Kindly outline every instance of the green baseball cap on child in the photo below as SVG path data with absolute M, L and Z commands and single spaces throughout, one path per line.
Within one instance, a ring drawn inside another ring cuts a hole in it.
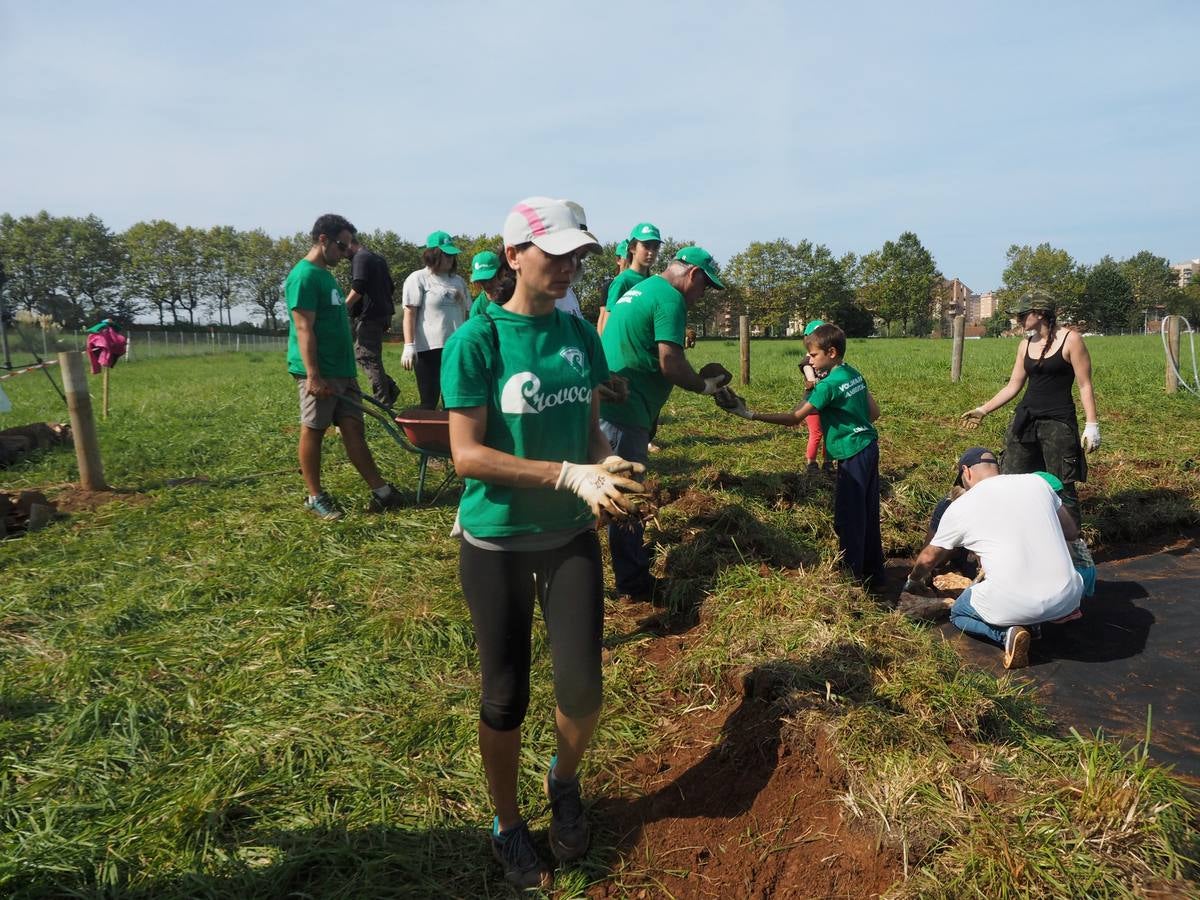
M 451 235 L 444 231 L 433 231 L 427 238 L 425 247 L 429 249 L 438 249 L 447 254 L 454 255 L 460 252 L 458 248 L 453 244 Z
M 624 259 L 627 255 L 628 251 L 628 240 L 623 240 L 617 244 L 615 250 L 615 256 L 620 259 Z
M 490 280 L 498 273 L 500 262 L 498 255 L 491 251 L 482 251 L 473 256 L 471 270 L 471 280 L 478 282 Z
M 643 242 L 654 241 L 661 241 L 661 236 L 658 227 L 646 221 L 635 226 L 630 232 L 629 239 Z
M 810 335 L 817 328 L 827 323 L 819 319 L 814 319 L 806 325 L 803 331 L 803 336 L 806 337 Z
M 698 246 L 689 246 L 678 251 L 674 258 L 678 260 L 700 268 L 716 289 L 725 289 L 725 284 L 720 280 L 718 268 L 711 254 L 703 248 Z

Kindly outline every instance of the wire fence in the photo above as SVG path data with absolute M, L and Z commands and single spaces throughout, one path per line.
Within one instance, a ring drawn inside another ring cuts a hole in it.
M 128 341 L 125 360 L 129 362 L 161 358 L 239 352 L 286 352 L 288 339 L 286 335 L 253 332 L 247 333 L 198 329 L 194 330 L 137 330 L 124 333 Z M 35 354 L 44 359 L 54 358 L 57 352 L 86 349 L 87 335 L 86 331 L 65 331 L 54 328 L 45 329 L 26 325 L 9 326 L 7 337 L 10 366 L 16 368 L 33 363 Z M 5 360 L 0 359 L 0 369 L 4 368 Z

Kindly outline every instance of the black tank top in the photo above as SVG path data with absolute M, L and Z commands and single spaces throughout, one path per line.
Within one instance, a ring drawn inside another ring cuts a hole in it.
M 1028 386 L 1020 405 L 1026 408 L 1034 417 L 1057 418 L 1075 421 L 1076 413 L 1071 391 L 1074 380 L 1074 370 L 1070 363 L 1063 358 L 1064 339 L 1057 350 L 1038 360 L 1031 356 L 1027 345 L 1024 367 L 1028 382 Z

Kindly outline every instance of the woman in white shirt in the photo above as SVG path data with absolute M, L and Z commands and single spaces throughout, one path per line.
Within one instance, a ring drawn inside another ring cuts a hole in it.
M 440 376 L 442 349 L 450 336 L 466 319 L 471 304 L 466 282 L 457 272 L 458 249 L 447 232 L 435 231 L 428 236 L 422 258 L 425 267 L 407 276 L 402 288 L 404 349 L 401 363 L 406 370 L 415 370 L 420 406 L 424 409 L 436 409 L 441 392 Z

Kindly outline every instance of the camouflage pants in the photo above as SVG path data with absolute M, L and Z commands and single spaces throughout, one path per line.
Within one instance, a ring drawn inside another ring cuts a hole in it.
M 382 357 L 382 340 L 385 327 L 385 322 L 360 318 L 353 322 L 356 361 L 370 382 L 374 399 L 388 407 L 397 399 L 399 388 L 391 377 L 384 371 Z
M 1001 456 L 1001 474 L 1022 474 L 1045 471 L 1055 475 L 1063 484 L 1062 501 L 1077 524 L 1081 524 L 1080 508 L 1075 483 L 1086 481 L 1087 471 L 1086 460 L 1081 447 L 1077 423 L 1051 419 L 1035 419 L 1023 416 L 1019 409 L 1006 433 L 1006 444 Z

